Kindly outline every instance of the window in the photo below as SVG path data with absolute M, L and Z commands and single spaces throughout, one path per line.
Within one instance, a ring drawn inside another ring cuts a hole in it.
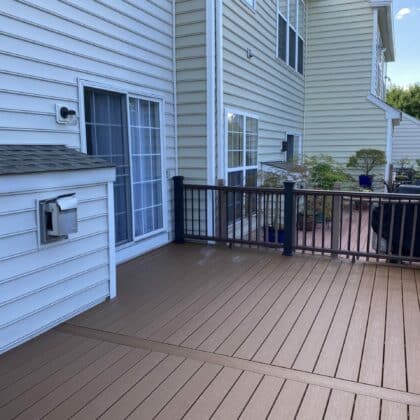
M 304 52 L 305 10 L 305 4 L 303 0 L 278 0 L 278 9 L 277 48 L 277 56 L 291 67 L 301 74 L 303 74 Z
M 233 186 L 257 186 L 257 166 L 258 144 L 258 120 L 249 116 L 228 112 L 228 119 L 227 141 L 228 151 L 227 150 L 228 157 L 228 185 Z
M 160 108 L 160 102 L 129 96 L 127 109 L 127 95 L 95 89 L 85 88 L 85 111 L 87 150 L 89 154 L 98 156 L 110 161 L 116 165 L 116 181 L 114 185 L 115 224 L 116 238 L 116 244 L 120 245 L 156 231 L 163 229 L 163 192 Z
M 289 162 L 300 161 L 302 153 L 302 143 L 301 136 L 290 134 L 286 134 L 286 141 L 283 142 L 282 151 L 284 154 L 284 161 Z

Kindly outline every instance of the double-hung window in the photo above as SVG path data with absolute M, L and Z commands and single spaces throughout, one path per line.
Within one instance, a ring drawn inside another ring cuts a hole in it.
M 295 70 L 303 75 L 304 51 L 305 25 L 305 5 L 304 0 L 278 0 L 278 5 L 277 50 L 277 56 Z
M 87 153 L 106 159 L 116 165 L 116 181 L 114 185 L 115 226 L 116 244 L 120 245 L 162 230 L 164 226 L 163 201 L 163 185 L 161 131 L 161 105 L 159 101 L 96 89 L 84 88 Z

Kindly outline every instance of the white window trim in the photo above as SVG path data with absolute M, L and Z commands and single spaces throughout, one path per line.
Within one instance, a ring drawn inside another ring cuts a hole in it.
M 110 85 L 95 81 L 78 79 L 79 103 L 79 125 L 81 140 L 80 148 L 83 153 L 87 153 L 86 127 L 84 101 L 84 88 L 100 89 L 120 94 L 125 95 L 126 99 L 126 107 L 128 128 L 127 138 L 128 136 L 129 149 L 130 173 L 132 168 L 131 143 L 130 116 L 128 104 L 129 97 L 132 97 L 152 101 L 159 102 L 159 112 L 161 127 L 160 127 L 161 157 L 162 187 L 162 199 L 163 227 L 159 229 L 141 236 L 135 236 L 135 229 L 134 221 L 133 184 L 132 179 L 130 176 L 131 203 L 132 233 L 133 241 L 116 246 L 116 251 L 132 246 L 139 242 L 157 235 L 168 232 L 168 184 L 166 175 L 167 169 L 166 138 L 165 107 L 165 99 L 160 95 L 152 92 L 127 90 L 126 86 L 114 84 Z
M 248 170 L 257 169 L 258 171 L 258 153 L 259 131 L 259 117 L 256 115 L 243 110 L 229 108 L 225 108 L 225 163 L 225 174 L 224 176 L 225 180 L 225 184 L 228 185 L 228 174 L 232 172 L 244 171 Z M 243 165 L 238 167 L 230 168 L 228 166 L 228 151 L 229 147 L 228 142 L 228 114 L 230 113 L 237 114 L 245 117 L 244 124 L 243 146 L 244 156 L 244 163 L 246 158 L 246 118 L 252 118 L 258 121 L 257 146 L 257 164 L 249 166 Z
M 276 31 L 276 56 L 282 63 L 286 63 L 290 69 L 295 70 L 293 71 L 302 76 L 305 74 L 304 63 L 303 61 L 302 72 L 301 74 L 298 70 L 299 39 L 301 39 L 303 43 L 303 51 L 305 51 L 305 45 L 306 43 L 304 35 L 300 35 L 301 29 L 299 26 L 299 21 L 300 17 L 299 12 L 299 3 L 302 2 L 304 6 L 304 10 L 306 10 L 306 4 L 304 0 L 297 0 L 295 13 L 296 19 L 296 24 L 295 26 L 290 23 L 290 0 L 287 0 L 287 18 L 280 10 L 279 5 L 279 1 L 277 0 Z M 279 46 L 278 38 L 279 19 L 279 14 L 286 22 L 286 60 L 284 60 L 278 55 Z M 290 49 L 289 46 L 290 28 L 292 28 L 295 33 L 295 66 L 293 67 L 290 65 L 289 54 Z M 305 22 L 306 25 L 306 19 Z
M 256 10 L 256 8 L 257 0 L 242 0 L 242 4 L 243 3 L 254 11 Z

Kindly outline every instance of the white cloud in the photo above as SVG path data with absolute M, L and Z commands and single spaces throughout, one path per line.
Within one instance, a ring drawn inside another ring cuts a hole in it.
M 401 8 L 397 13 L 395 17 L 398 20 L 404 19 L 403 18 L 413 12 L 412 11 L 410 8 Z

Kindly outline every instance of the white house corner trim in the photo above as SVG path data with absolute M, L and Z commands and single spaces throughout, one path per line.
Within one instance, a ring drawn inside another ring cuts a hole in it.
M 377 86 L 376 87 L 377 77 L 377 52 L 376 50 L 379 31 L 378 10 L 377 8 L 373 8 L 373 25 L 372 44 L 372 48 L 371 71 L 371 85 L 370 92 L 373 96 L 375 94 Z
M 216 13 L 215 0 L 206 0 L 206 86 L 207 96 L 206 107 L 207 107 L 206 118 L 207 156 L 207 183 L 210 185 L 214 184 L 216 176 L 216 144 L 215 140 L 216 134 L 216 59 L 215 55 L 216 53 Z
M 216 0 L 216 31 L 215 29 L 216 37 L 216 79 L 217 87 L 216 85 L 217 121 L 217 149 L 218 153 L 217 164 L 217 176 L 220 180 L 225 178 L 225 147 L 224 124 L 225 113 L 224 108 L 223 76 L 224 72 L 223 67 L 223 0 Z
M 115 239 L 115 228 L 114 205 L 114 187 L 113 182 L 108 182 L 107 186 L 108 204 L 108 244 L 109 284 L 109 296 L 111 300 L 117 296 L 116 262 Z
M 173 89 L 174 109 L 175 125 L 174 123 L 175 151 L 175 174 L 178 175 L 179 173 L 179 150 L 178 127 L 178 117 L 177 94 L 177 84 L 176 61 L 176 0 L 172 0 L 172 29 L 173 33 L 172 40 L 173 67 Z

